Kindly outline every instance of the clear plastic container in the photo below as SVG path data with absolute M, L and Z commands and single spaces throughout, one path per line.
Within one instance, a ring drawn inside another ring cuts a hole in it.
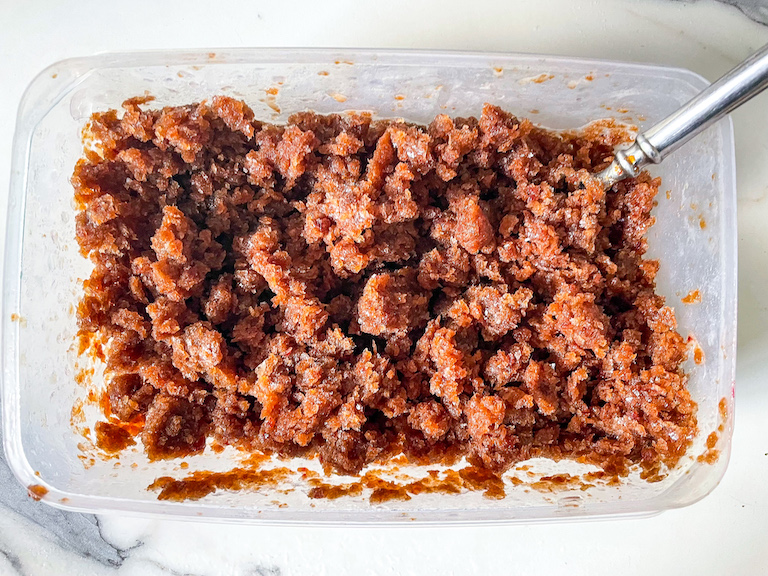
M 138 449 L 117 459 L 91 458 L 81 429 L 96 418 L 96 409 L 86 406 L 83 415 L 73 414 L 73 407 L 88 391 L 76 382 L 79 366 L 73 339 L 77 330 L 73 310 L 90 267 L 77 251 L 70 175 L 82 151 L 80 131 L 91 112 L 118 107 L 125 98 L 150 93 L 158 106 L 185 104 L 223 93 L 246 100 L 261 120 L 284 121 L 294 111 L 309 109 L 324 113 L 366 109 L 381 117 L 400 117 L 424 124 L 440 113 L 460 116 L 477 115 L 486 101 L 552 129 L 578 128 L 598 118 L 615 117 L 645 128 L 670 113 L 707 85 L 706 79 L 686 70 L 634 64 L 528 55 L 427 52 L 246 49 L 203 52 L 151 52 L 105 55 L 62 61 L 42 72 L 27 89 L 20 106 L 14 143 L 6 247 L 2 322 L 4 442 L 8 461 L 20 481 L 54 506 L 92 512 L 111 510 L 215 519 L 297 523 L 312 522 L 389 523 L 414 520 L 432 522 L 504 522 L 609 515 L 646 515 L 695 502 L 715 488 L 727 465 L 731 441 L 736 338 L 736 198 L 731 120 L 722 120 L 651 171 L 664 179 L 655 212 L 657 223 L 649 233 L 650 255 L 660 259 L 659 290 L 676 310 L 681 334 L 693 335 L 704 353 L 704 363 L 686 363 L 701 431 L 680 466 L 660 482 L 645 482 L 635 472 L 617 486 L 565 486 L 553 492 L 509 485 L 503 500 L 488 500 L 479 492 L 413 495 L 410 500 L 372 505 L 365 496 L 313 501 L 307 497 L 307 486 L 296 480 L 263 490 L 219 491 L 200 500 L 181 503 L 161 501 L 146 486 L 162 475 L 181 477 L 195 470 L 229 470 L 242 455 L 227 451 L 188 458 L 189 469 L 180 470 L 177 462 L 148 462 Z M 524 479 L 562 472 L 577 474 L 587 468 L 573 463 L 534 460 L 526 472 L 512 470 Z M 702 462 L 709 435 L 716 435 L 719 457 Z M 685 306 L 680 299 L 697 288 L 702 302 Z M 279 88 L 276 97 L 265 92 L 272 87 Z M 100 385 L 97 369 L 92 386 Z

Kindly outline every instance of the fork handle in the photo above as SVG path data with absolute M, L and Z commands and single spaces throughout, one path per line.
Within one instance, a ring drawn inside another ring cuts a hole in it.
M 614 159 L 606 169 L 596 175 L 606 190 L 617 182 L 626 178 L 637 176 L 643 167 L 650 163 L 659 163 L 669 154 L 684 144 L 694 136 L 764 90 L 768 87 L 768 44 L 705 89 L 680 108 L 643 133 L 638 134 L 630 147 L 616 152 Z

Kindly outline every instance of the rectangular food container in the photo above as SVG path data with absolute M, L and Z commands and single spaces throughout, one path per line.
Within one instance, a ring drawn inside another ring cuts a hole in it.
M 193 502 L 162 502 L 147 486 L 160 476 L 182 477 L 196 470 L 225 471 L 237 466 L 242 455 L 227 451 L 186 458 L 189 468 L 181 471 L 178 462 L 148 462 L 139 449 L 108 460 L 93 453 L 83 429 L 94 422 L 96 407 L 81 404 L 89 389 L 99 391 L 99 367 L 86 384 L 79 383 L 86 365 L 77 356 L 75 307 L 90 266 L 79 254 L 75 236 L 73 193 L 69 179 L 82 150 L 81 129 L 92 112 L 118 107 L 125 98 L 150 93 L 156 106 L 188 104 L 221 93 L 246 100 L 260 120 L 284 122 L 292 112 L 309 109 L 322 113 L 367 110 L 379 117 L 395 117 L 426 124 L 439 113 L 460 116 L 478 115 L 487 101 L 551 129 L 574 129 L 600 118 L 613 117 L 646 129 L 708 85 L 702 77 L 682 69 L 603 61 L 515 54 L 274 49 L 246 49 L 209 52 L 147 52 L 101 55 L 62 61 L 41 72 L 28 88 L 19 108 L 13 152 L 4 273 L 2 325 L 3 380 L 2 397 L 4 442 L 8 461 L 20 481 L 52 506 L 90 512 L 117 511 L 211 519 L 290 523 L 507 522 L 605 515 L 645 515 L 693 503 L 713 490 L 726 469 L 731 441 L 736 339 L 736 201 L 732 126 L 729 119 L 719 122 L 651 171 L 663 179 L 655 212 L 657 222 L 649 234 L 650 256 L 661 260 L 658 289 L 676 310 L 680 333 L 703 351 L 704 362 L 684 364 L 698 409 L 700 433 L 679 466 L 664 478 L 650 483 L 634 473 L 617 485 L 588 486 L 571 482 L 551 491 L 533 485 L 542 476 L 572 477 L 590 468 L 570 462 L 531 461 L 513 471 L 524 483 L 508 486 L 503 500 L 487 499 L 481 492 L 413 495 L 410 500 L 371 504 L 365 494 L 333 500 L 311 500 L 301 480 L 256 490 L 220 491 Z M 697 289 L 702 301 L 686 305 L 680 299 Z

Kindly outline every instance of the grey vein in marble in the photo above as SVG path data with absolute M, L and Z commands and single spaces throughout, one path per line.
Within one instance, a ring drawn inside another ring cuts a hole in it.
M 735 6 L 741 10 L 746 16 L 755 21 L 764 24 L 768 24 L 768 3 L 764 0 L 719 0 L 727 4 Z
M 245 576 L 281 576 L 282 572 L 279 567 L 275 566 L 268 567 L 259 567 L 255 568 L 252 572 L 248 572 Z
M 100 533 L 97 516 L 63 511 L 31 499 L 13 475 L 5 460 L 4 452 L 0 449 L 0 512 L 5 513 L 8 509 L 28 519 L 49 533 L 62 547 L 87 558 L 92 558 L 105 565 L 118 566 L 123 559 L 118 551 L 103 539 Z M 0 550 L 15 568 L 14 559 L 8 552 Z M 2 429 L 0 429 L 0 444 L 2 441 Z
M 746 16 L 757 23 L 768 25 L 768 0 L 716 0 L 720 3 L 736 7 L 738 9 Z M 675 0 L 678 1 L 687 2 L 691 0 Z
M 4 559 L 5 562 L 0 562 L 0 573 L 8 575 L 6 576 L 11 576 L 7 569 L 9 568 L 14 571 L 14 575 L 21 575 L 23 568 L 22 563 L 18 556 L 10 551 L 0 547 L 0 558 Z

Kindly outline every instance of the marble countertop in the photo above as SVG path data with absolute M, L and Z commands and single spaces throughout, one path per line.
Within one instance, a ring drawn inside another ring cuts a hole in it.
M 768 304 L 764 298 L 768 266 L 768 92 L 734 113 L 737 154 L 739 247 L 739 314 L 736 423 L 731 460 L 726 476 L 712 494 L 692 506 L 643 519 L 508 526 L 363 528 L 241 526 L 68 513 L 31 500 L 0 458 L 0 575 L 177 575 L 396 574 L 615 574 L 749 574 L 768 573 L 768 487 L 768 436 L 763 425 L 768 408 Z M 15 111 L 24 89 L 37 72 L 58 59 L 100 52 L 152 48 L 251 46 L 306 46 L 436 48 L 545 53 L 658 63 L 689 68 L 713 80 L 768 40 L 768 10 L 762 0 L 681 2 L 637 1 L 539 0 L 535 3 L 480 0 L 469 2 L 456 0 L 371 2 L 367 1 L 220 2 L 138 0 L 129 4 L 89 1 L 75 3 L 5 1 L 0 22 L 0 181 L 7 184 Z M 0 187 L 0 222 L 5 222 L 6 186 Z

